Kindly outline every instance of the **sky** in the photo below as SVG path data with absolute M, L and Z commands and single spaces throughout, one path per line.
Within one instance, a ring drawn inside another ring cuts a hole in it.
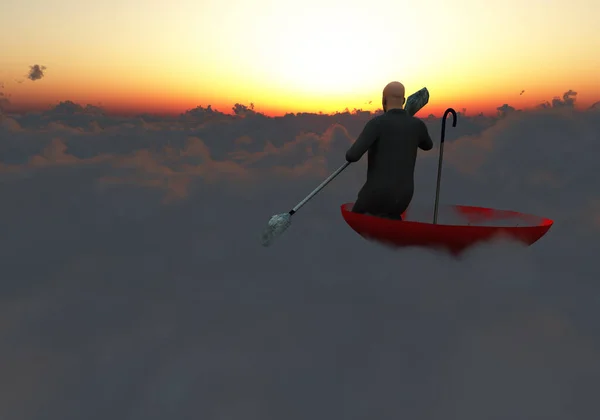
M 554 227 L 531 248 L 508 242 L 482 243 L 458 259 L 437 251 L 415 248 L 392 250 L 361 238 L 342 221 L 340 205 L 354 200 L 366 177 L 366 158 L 352 165 L 294 215 L 291 228 L 269 248 L 261 247 L 260 235 L 271 215 L 289 210 L 343 162 L 345 152 L 372 115 L 367 113 L 300 114 L 274 118 L 240 107 L 234 116 L 199 107 L 179 116 L 112 116 L 100 109 L 64 102 L 42 112 L 0 115 L 0 361 L 0 418 L 26 420 L 246 419 L 251 420 L 349 419 L 498 420 L 503 419 L 596 420 L 600 382 L 600 269 L 597 260 L 600 238 L 599 154 L 600 108 L 577 108 L 578 98 L 563 89 L 547 107 L 519 112 L 510 102 L 493 116 L 459 115 L 456 127 L 447 126 L 440 202 L 443 209 L 454 203 L 520 211 L 554 219 Z M 441 120 L 424 118 L 436 145 L 431 151 L 418 153 L 412 214 L 429 214 L 434 203 Z M 50 80 L 51 62 L 40 61 L 49 74 L 31 84 Z
M 365 1 L 304 0 L 300 8 L 296 3 L 267 0 L 178 0 L 170 1 L 112 0 L 97 2 L 67 0 L 39 1 L 3 0 L 0 12 L 0 79 L 13 111 L 42 110 L 66 100 L 103 107 L 112 113 L 131 114 L 143 112 L 177 114 L 201 105 L 229 111 L 234 103 L 255 104 L 257 110 L 272 116 L 292 112 L 330 112 L 358 108 L 372 111 L 380 106 L 381 89 L 393 79 L 403 82 L 410 93 L 427 86 L 432 95 L 429 111 L 438 115 L 447 107 L 494 114 L 497 106 L 508 103 L 518 108 L 534 107 L 569 89 L 578 92 L 578 106 L 586 107 L 600 99 L 600 33 L 597 28 L 600 4 L 597 0 L 545 0 L 486 2 L 472 0 L 407 2 L 394 0 Z M 33 80 L 27 77 L 31 65 L 44 66 L 43 77 Z

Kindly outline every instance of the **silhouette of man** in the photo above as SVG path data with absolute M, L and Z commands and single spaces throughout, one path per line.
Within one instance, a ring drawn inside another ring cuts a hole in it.
M 405 87 L 400 83 L 395 81 L 388 84 L 383 90 L 382 101 L 384 114 L 375 117 L 368 122 L 355 142 L 346 153 L 346 161 L 357 162 L 368 150 L 368 169 L 366 182 L 360 191 L 353 207 L 353 212 L 392 219 L 401 220 L 401 215 L 408 207 L 414 194 L 414 171 L 418 148 L 427 151 L 433 149 L 433 142 L 423 121 L 410 115 L 403 108 L 405 101 Z

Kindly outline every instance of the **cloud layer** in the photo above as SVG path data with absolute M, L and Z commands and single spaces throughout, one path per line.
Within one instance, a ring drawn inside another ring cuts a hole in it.
M 483 244 L 460 260 L 425 249 L 394 251 L 360 239 L 341 219 L 339 205 L 353 200 L 365 179 L 365 161 L 351 166 L 295 216 L 291 229 L 270 249 L 260 247 L 259 235 L 271 215 L 289 210 L 343 161 L 344 153 L 371 115 L 363 112 L 328 115 L 297 114 L 272 119 L 239 105 L 233 116 L 200 107 L 176 118 L 107 116 L 98 108 L 66 102 L 43 114 L 0 115 L 0 190 L 2 293 L 0 355 L 5 369 L 0 378 L 0 417 L 26 419 L 152 419 L 157 418 L 248 419 L 416 418 L 425 419 L 592 419 L 598 411 L 596 392 L 600 387 L 599 268 L 595 260 L 600 244 L 600 177 L 595 156 L 599 154 L 600 113 L 597 108 L 576 112 L 572 106 L 553 106 L 528 112 L 501 112 L 497 118 L 460 115 L 457 128 L 447 127 L 441 202 L 510 209 L 550 217 L 557 223 L 545 237 L 529 249 L 511 243 Z M 416 172 L 415 217 L 429 218 L 434 198 L 438 150 L 420 154 Z M 440 119 L 425 119 L 437 144 L 440 131 Z

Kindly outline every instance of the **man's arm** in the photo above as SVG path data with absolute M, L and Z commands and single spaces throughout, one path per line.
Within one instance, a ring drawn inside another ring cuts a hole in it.
M 365 126 L 363 130 L 355 142 L 346 153 L 346 160 L 349 162 L 355 162 L 359 161 L 362 156 L 366 153 L 379 136 L 377 120 L 371 119 Z
M 427 126 L 425 124 L 422 120 L 419 120 L 420 125 L 421 127 L 419 139 L 419 148 L 425 151 L 431 150 L 433 147 L 433 142 L 428 132 Z

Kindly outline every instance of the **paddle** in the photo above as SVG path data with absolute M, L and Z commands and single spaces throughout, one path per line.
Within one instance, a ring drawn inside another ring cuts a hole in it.
M 288 212 L 272 216 L 262 234 L 261 241 L 263 246 L 269 246 L 276 238 L 280 236 L 288 229 L 291 224 L 291 217 L 304 205 L 320 191 L 346 168 L 350 165 L 350 162 L 346 162 L 334 172 L 307 196 Z M 414 115 L 428 103 L 429 97 L 429 93 L 426 87 L 414 93 L 407 98 L 405 109 L 410 115 Z

